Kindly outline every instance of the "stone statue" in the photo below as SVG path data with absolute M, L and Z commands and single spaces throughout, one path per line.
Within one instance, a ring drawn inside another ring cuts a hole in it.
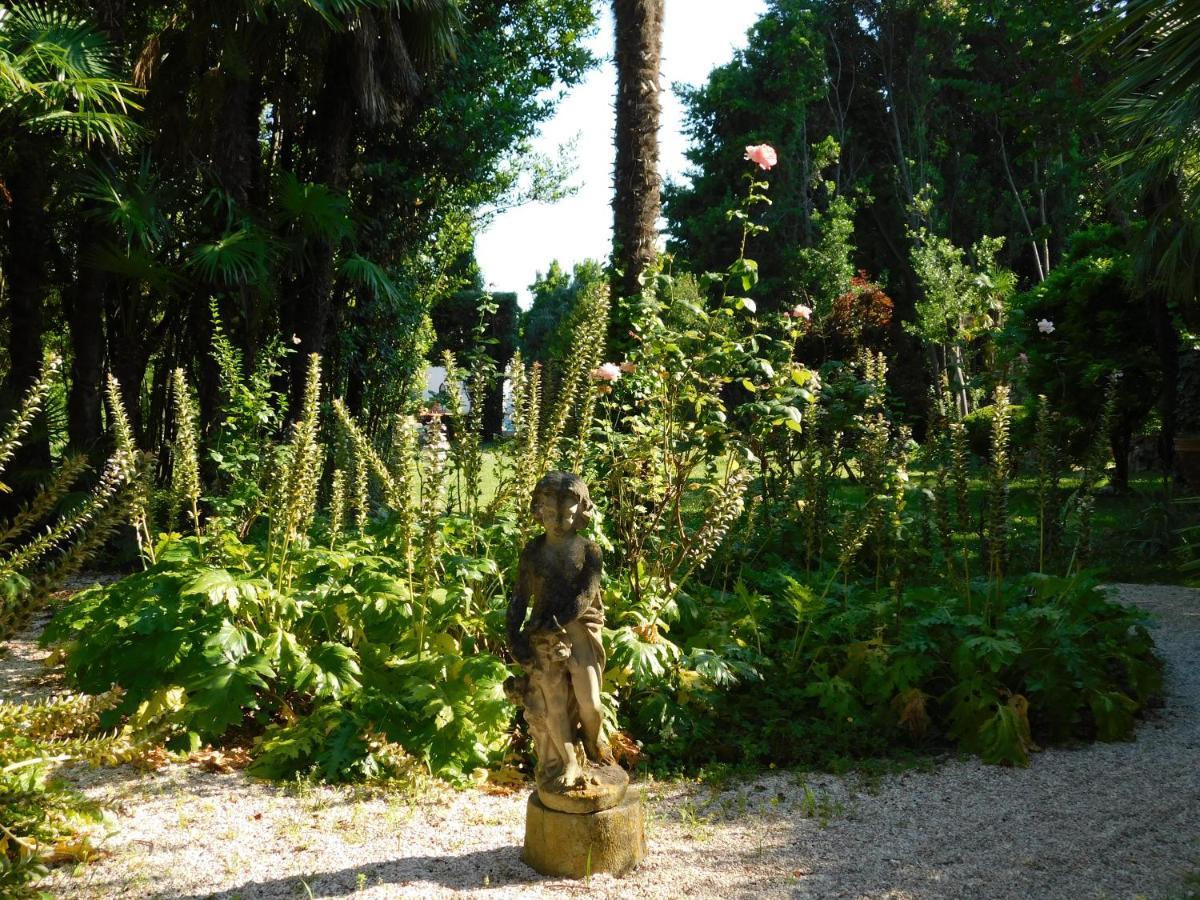
M 600 588 L 601 552 L 596 543 L 577 534 L 591 519 L 593 506 L 586 483 L 575 474 L 551 471 L 535 485 L 531 502 L 532 516 L 546 531 L 526 544 L 519 561 L 517 586 L 507 611 L 507 634 L 513 654 L 528 674 L 505 683 L 509 696 L 521 706 L 535 745 L 537 761 L 535 776 L 540 800 L 550 809 L 573 813 L 594 812 L 620 804 L 628 785 L 628 775 L 615 763 L 602 737 L 601 686 L 606 659 L 601 639 L 603 612 Z M 527 625 L 524 618 L 532 600 L 532 611 Z

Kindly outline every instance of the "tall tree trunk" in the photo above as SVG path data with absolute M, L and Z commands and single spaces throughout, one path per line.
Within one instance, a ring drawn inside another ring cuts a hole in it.
M 660 66 L 664 0 L 613 0 L 617 79 L 615 145 L 613 262 L 619 273 L 617 285 L 618 297 L 630 297 L 640 292 L 639 277 L 655 258 L 661 182 L 658 167 L 658 133 L 660 118 Z
M 69 442 L 73 452 L 93 453 L 103 440 L 102 410 L 105 355 L 105 333 L 104 326 L 105 294 L 109 280 L 106 273 L 92 265 L 91 258 L 111 237 L 110 229 L 96 221 L 97 202 L 85 200 L 79 215 L 76 256 L 76 285 L 63 293 L 64 312 L 68 326 L 72 357 L 67 405 Z M 122 0 L 96 0 L 92 5 L 92 17 L 114 47 L 124 48 L 126 3 Z M 108 161 L 107 154 L 98 144 L 89 151 L 91 164 L 104 167 Z
M 260 144 L 261 114 L 264 106 L 262 73 L 267 57 L 265 44 L 271 33 L 268 20 L 249 15 L 235 18 L 239 42 L 227 52 L 233 63 L 222 66 L 221 103 L 210 138 L 209 154 L 214 178 L 240 213 L 263 207 L 262 197 L 254 195 L 261 190 L 262 149 Z M 190 326 L 194 356 L 198 364 L 197 392 L 201 421 L 210 425 L 216 421 L 219 401 L 219 372 L 212 352 L 213 324 L 210 306 L 215 290 L 213 285 L 201 285 L 193 295 Z M 241 321 L 227 324 L 227 333 L 256 330 L 260 302 L 266 285 L 250 283 L 241 285 L 227 293 L 236 299 Z M 243 334 L 243 346 L 253 347 L 257 335 Z M 252 349 L 246 356 L 254 357 Z
M 1174 322 L 1168 296 L 1162 288 L 1152 287 L 1145 293 L 1145 302 L 1153 331 L 1161 369 L 1162 382 L 1156 402 L 1159 415 L 1160 431 L 1157 443 L 1158 454 L 1164 472 L 1171 473 L 1174 463 L 1174 441 L 1177 431 L 1178 380 L 1179 374 L 1179 336 Z
M 64 293 L 64 303 L 72 351 L 72 358 L 68 399 L 68 433 L 72 449 L 77 452 L 91 453 L 100 443 L 103 436 L 101 409 L 103 388 L 105 345 L 104 322 L 104 297 L 107 280 L 105 273 L 89 264 L 88 257 L 103 242 L 103 230 L 94 220 L 82 215 L 78 230 L 78 262 L 75 288 Z
M 339 33 L 330 40 L 326 55 L 324 83 L 317 101 L 313 123 L 314 159 L 311 171 L 312 180 L 323 184 L 338 192 L 346 186 L 353 140 L 354 107 L 349 60 L 354 50 L 353 38 L 347 33 Z M 323 236 L 308 240 L 303 270 L 288 292 L 281 312 L 285 334 L 294 333 L 300 340 L 298 351 L 291 358 L 291 415 L 300 414 L 309 353 L 325 353 L 328 325 L 331 314 L 335 245 Z
M 50 192 L 49 158 L 47 154 L 37 152 L 38 141 L 29 141 L 26 152 L 19 153 L 14 166 L 4 179 L 11 197 L 3 266 L 9 319 L 8 349 L 9 367 L 3 393 L 6 407 L 14 409 L 40 371 L 43 362 L 44 304 L 48 292 L 47 251 L 52 238 L 46 208 Z M 32 473 L 48 470 L 50 462 L 49 443 L 45 428 L 35 425 L 9 465 L 7 479 L 14 489 L 14 501 L 27 494 L 18 479 L 22 470 Z

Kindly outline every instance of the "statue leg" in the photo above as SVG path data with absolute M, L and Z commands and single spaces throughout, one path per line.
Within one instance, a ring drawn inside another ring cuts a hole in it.
M 583 740 L 588 756 L 595 762 L 610 762 L 612 756 L 601 747 L 600 739 L 602 724 L 601 701 L 601 682 L 603 674 L 603 652 L 596 653 L 599 642 L 599 634 L 577 619 L 566 626 L 566 630 L 571 640 L 571 655 L 567 663 L 572 687 L 576 699 Z

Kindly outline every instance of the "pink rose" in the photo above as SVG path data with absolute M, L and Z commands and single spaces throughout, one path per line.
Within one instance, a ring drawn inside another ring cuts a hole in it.
M 812 310 L 809 306 L 802 304 L 796 304 L 788 313 L 789 317 L 800 319 L 811 320 Z
M 1047 319 L 1042 319 L 1037 323 L 1037 327 L 1040 332 L 1044 334 L 1050 334 L 1054 332 L 1055 328 L 1054 323 Z
M 769 170 L 778 163 L 777 153 L 774 148 L 767 144 L 760 144 L 758 145 L 750 145 L 745 148 L 745 152 L 744 159 L 751 161 L 757 164 L 764 170 Z
M 604 363 L 590 373 L 591 378 L 596 381 L 611 382 L 618 380 L 621 376 L 621 369 L 616 365 L 612 363 Z

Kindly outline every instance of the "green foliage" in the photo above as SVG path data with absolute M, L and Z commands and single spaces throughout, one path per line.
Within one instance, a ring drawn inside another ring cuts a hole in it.
M 440 776 L 458 779 L 489 763 L 502 746 L 510 709 L 502 696 L 503 664 L 486 653 L 465 660 L 458 643 L 478 631 L 482 610 L 466 611 L 474 583 L 497 575 L 492 561 L 461 556 L 448 565 L 447 577 L 459 577 L 455 591 L 435 587 L 425 596 L 414 595 L 404 561 L 395 554 L 394 532 L 385 524 L 337 550 L 312 547 L 293 554 L 287 591 L 280 591 L 265 574 L 271 572 L 263 548 L 241 543 L 231 534 L 220 535 L 220 554 L 237 568 L 211 566 L 194 538 L 166 538 L 159 546 L 157 564 L 110 587 L 94 588 L 78 597 L 51 625 L 44 639 L 68 643 L 67 673 L 85 690 L 117 682 L 128 691 L 120 710 L 127 713 L 162 693 L 183 688 L 185 701 L 169 720 L 176 744 L 184 747 L 219 741 L 232 732 L 262 733 L 262 771 L 280 776 L 304 770 L 339 780 L 365 774 L 382 762 L 366 760 L 376 729 L 384 756 L 399 745 Z M 422 642 L 413 624 L 421 610 L 428 642 Z
M 76 571 L 90 555 L 115 530 L 128 507 L 136 507 L 145 473 L 143 459 L 119 446 L 103 468 L 95 485 L 73 505 L 60 502 L 87 469 L 84 457 L 67 458 L 53 474 L 49 482 L 0 528 L 0 638 L 11 636 L 44 601 L 62 580 Z M 57 357 L 49 357 L 0 437 L 0 476 L 4 473 L 46 399 L 61 362 Z M 1 481 L 0 490 L 9 490 Z
M 545 274 L 539 273 L 530 289 L 532 294 L 532 306 L 522 315 L 520 348 L 523 356 L 529 362 L 539 361 L 544 365 L 555 359 L 562 359 L 569 350 L 571 331 L 566 325 L 582 292 L 603 280 L 605 276 L 599 263 L 592 261 L 578 262 L 571 273 L 563 272 L 557 261 L 553 261 Z
M 448 477 L 462 479 L 476 463 L 442 444 L 433 425 L 419 460 L 415 424 L 403 416 L 397 423 L 397 450 L 384 459 L 339 399 L 333 405 L 361 490 L 356 534 L 343 535 L 344 477 L 338 481 L 328 522 L 318 514 L 320 475 L 326 453 L 320 403 L 320 364 L 313 356 L 304 401 L 287 443 L 273 446 L 265 429 L 280 418 L 266 375 L 241 378 L 240 361 L 218 333 L 216 352 L 230 390 L 213 452 L 230 495 L 189 498 L 196 528 L 187 538 L 171 531 L 157 536 L 144 571 L 79 594 L 51 623 L 43 639 L 65 645 L 67 674 L 84 690 L 95 692 L 117 683 L 126 690 L 117 714 L 130 715 L 173 698 L 154 727 L 177 748 L 195 748 L 205 743 L 257 739 L 256 769 L 275 778 L 305 773 L 328 779 L 415 777 L 422 771 L 459 782 L 498 759 L 506 746 L 511 707 L 501 691 L 506 669 L 497 657 L 504 599 L 500 575 L 515 562 L 515 510 L 505 502 L 483 517 L 476 501 L 460 492 L 452 515 L 445 488 Z M 373 516 L 368 491 L 373 481 L 390 509 Z M 236 429 L 243 422 L 262 443 L 253 450 Z M 182 397 L 187 389 L 181 374 L 175 377 Z
M 776 3 L 752 29 L 745 49 L 737 52 L 731 62 L 712 71 L 704 85 L 681 91 L 688 112 L 685 128 L 693 143 L 687 154 L 696 169 L 688 184 L 668 184 L 664 190 L 664 207 L 673 240 L 669 248 L 699 272 L 722 269 L 744 247 L 742 223 L 730 215 L 741 205 L 737 187 L 746 169 L 742 159 L 746 145 L 768 142 L 776 149 L 780 162 L 772 174 L 772 207 L 760 216 L 774 237 L 769 241 L 753 236 L 749 242 L 750 254 L 760 262 L 764 304 L 777 311 L 816 291 L 829 303 L 840 290 L 830 294 L 819 286 L 821 279 L 838 280 L 846 265 L 839 235 L 850 211 L 829 204 L 838 193 L 852 186 L 838 172 L 833 175 L 834 191 L 827 190 L 821 174 L 831 160 L 814 158 L 813 143 L 835 132 L 819 119 L 827 90 L 826 43 L 822 13 L 801 3 Z M 816 209 L 827 209 L 825 227 L 819 229 L 809 215 Z
M 1047 396 L 1052 406 L 1068 418 L 1072 431 L 1068 441 L 1077 454 L 1104 406 L 1105 384 L 1112 375 L 1119 374 L 1113 425 L 1114 449 L 1128 448 L 1129 437 L 1146 418 L 1160 389 L 1161 373 L 1152 324 L 1133 287 L 1126 234 L 1113 226 L 1101 226 L 1073 235 L 1069 254 L 1043 283 L 1016 298 L 1006 340 L 1010 354 L 1024 353 L 1028 361 L 1025 381 Z
M 46 862 L 85 861 L 98 850 L 84 829 L 101 820 L 100 808 L 50 776 L 53 765 L 69 759 L 91 760 L 95 763 L 122 761 L 130 748 L 124 737 L 98 734 L 100 716 L 120 701 L 120 691 L 112 691 L 93 697 L 62 696 L 36 704 L 0 704 L 0 890 L 7 896 L 39 896 L 30 884 L 46 873 Z
M 1135 713 L 1162 688 L 1143 614 L 1110 601 L 1093 580 L 1029 576 L 1007 582 L 989 620 L 981 616 L 991 589 L 978 584 L 965 594 L 934 587 L 912 588 L 898 598 L 850 583 L 819 596 L 816 584 L 781 579 L 787 563 L 777 556 L 759 565 L 763 574 L 729 592 L 704 594 L 704 615 L 682 611 L 672 623 L 673 652 L 614 653 L 615 678 L 627 678 L 638 687 L 627 707 L 650 757 L 696 764 L 715 761 L 827 764 L 835 757 L 879 753 L 898 746 L 929 747 L 947 739 L 993 763 L 1027 765 L 1035 743 L 1077 738 L 1128 739 L 1132 733 Z M 653 668 L 638 660 L 681 660 Z M 713 651 L 698 648 L 715 647 L 726 668 L 714 667 Z M 802 627 L 803 642 L 792 638 Z
M 136 127 L 126 114 L 138 108 L 133 98 L 139 92 L 114 74 L 112 51 L 101 33 L 91 24 L 66 12 L 37 5 L 7 9 L 0 23 L 0 119 L 4 119 L 8 135 L 0 150 L 12 152 L 15 136 L 50 135 L 70 141 L 98 141 L 118 146 L 136 134 Z

